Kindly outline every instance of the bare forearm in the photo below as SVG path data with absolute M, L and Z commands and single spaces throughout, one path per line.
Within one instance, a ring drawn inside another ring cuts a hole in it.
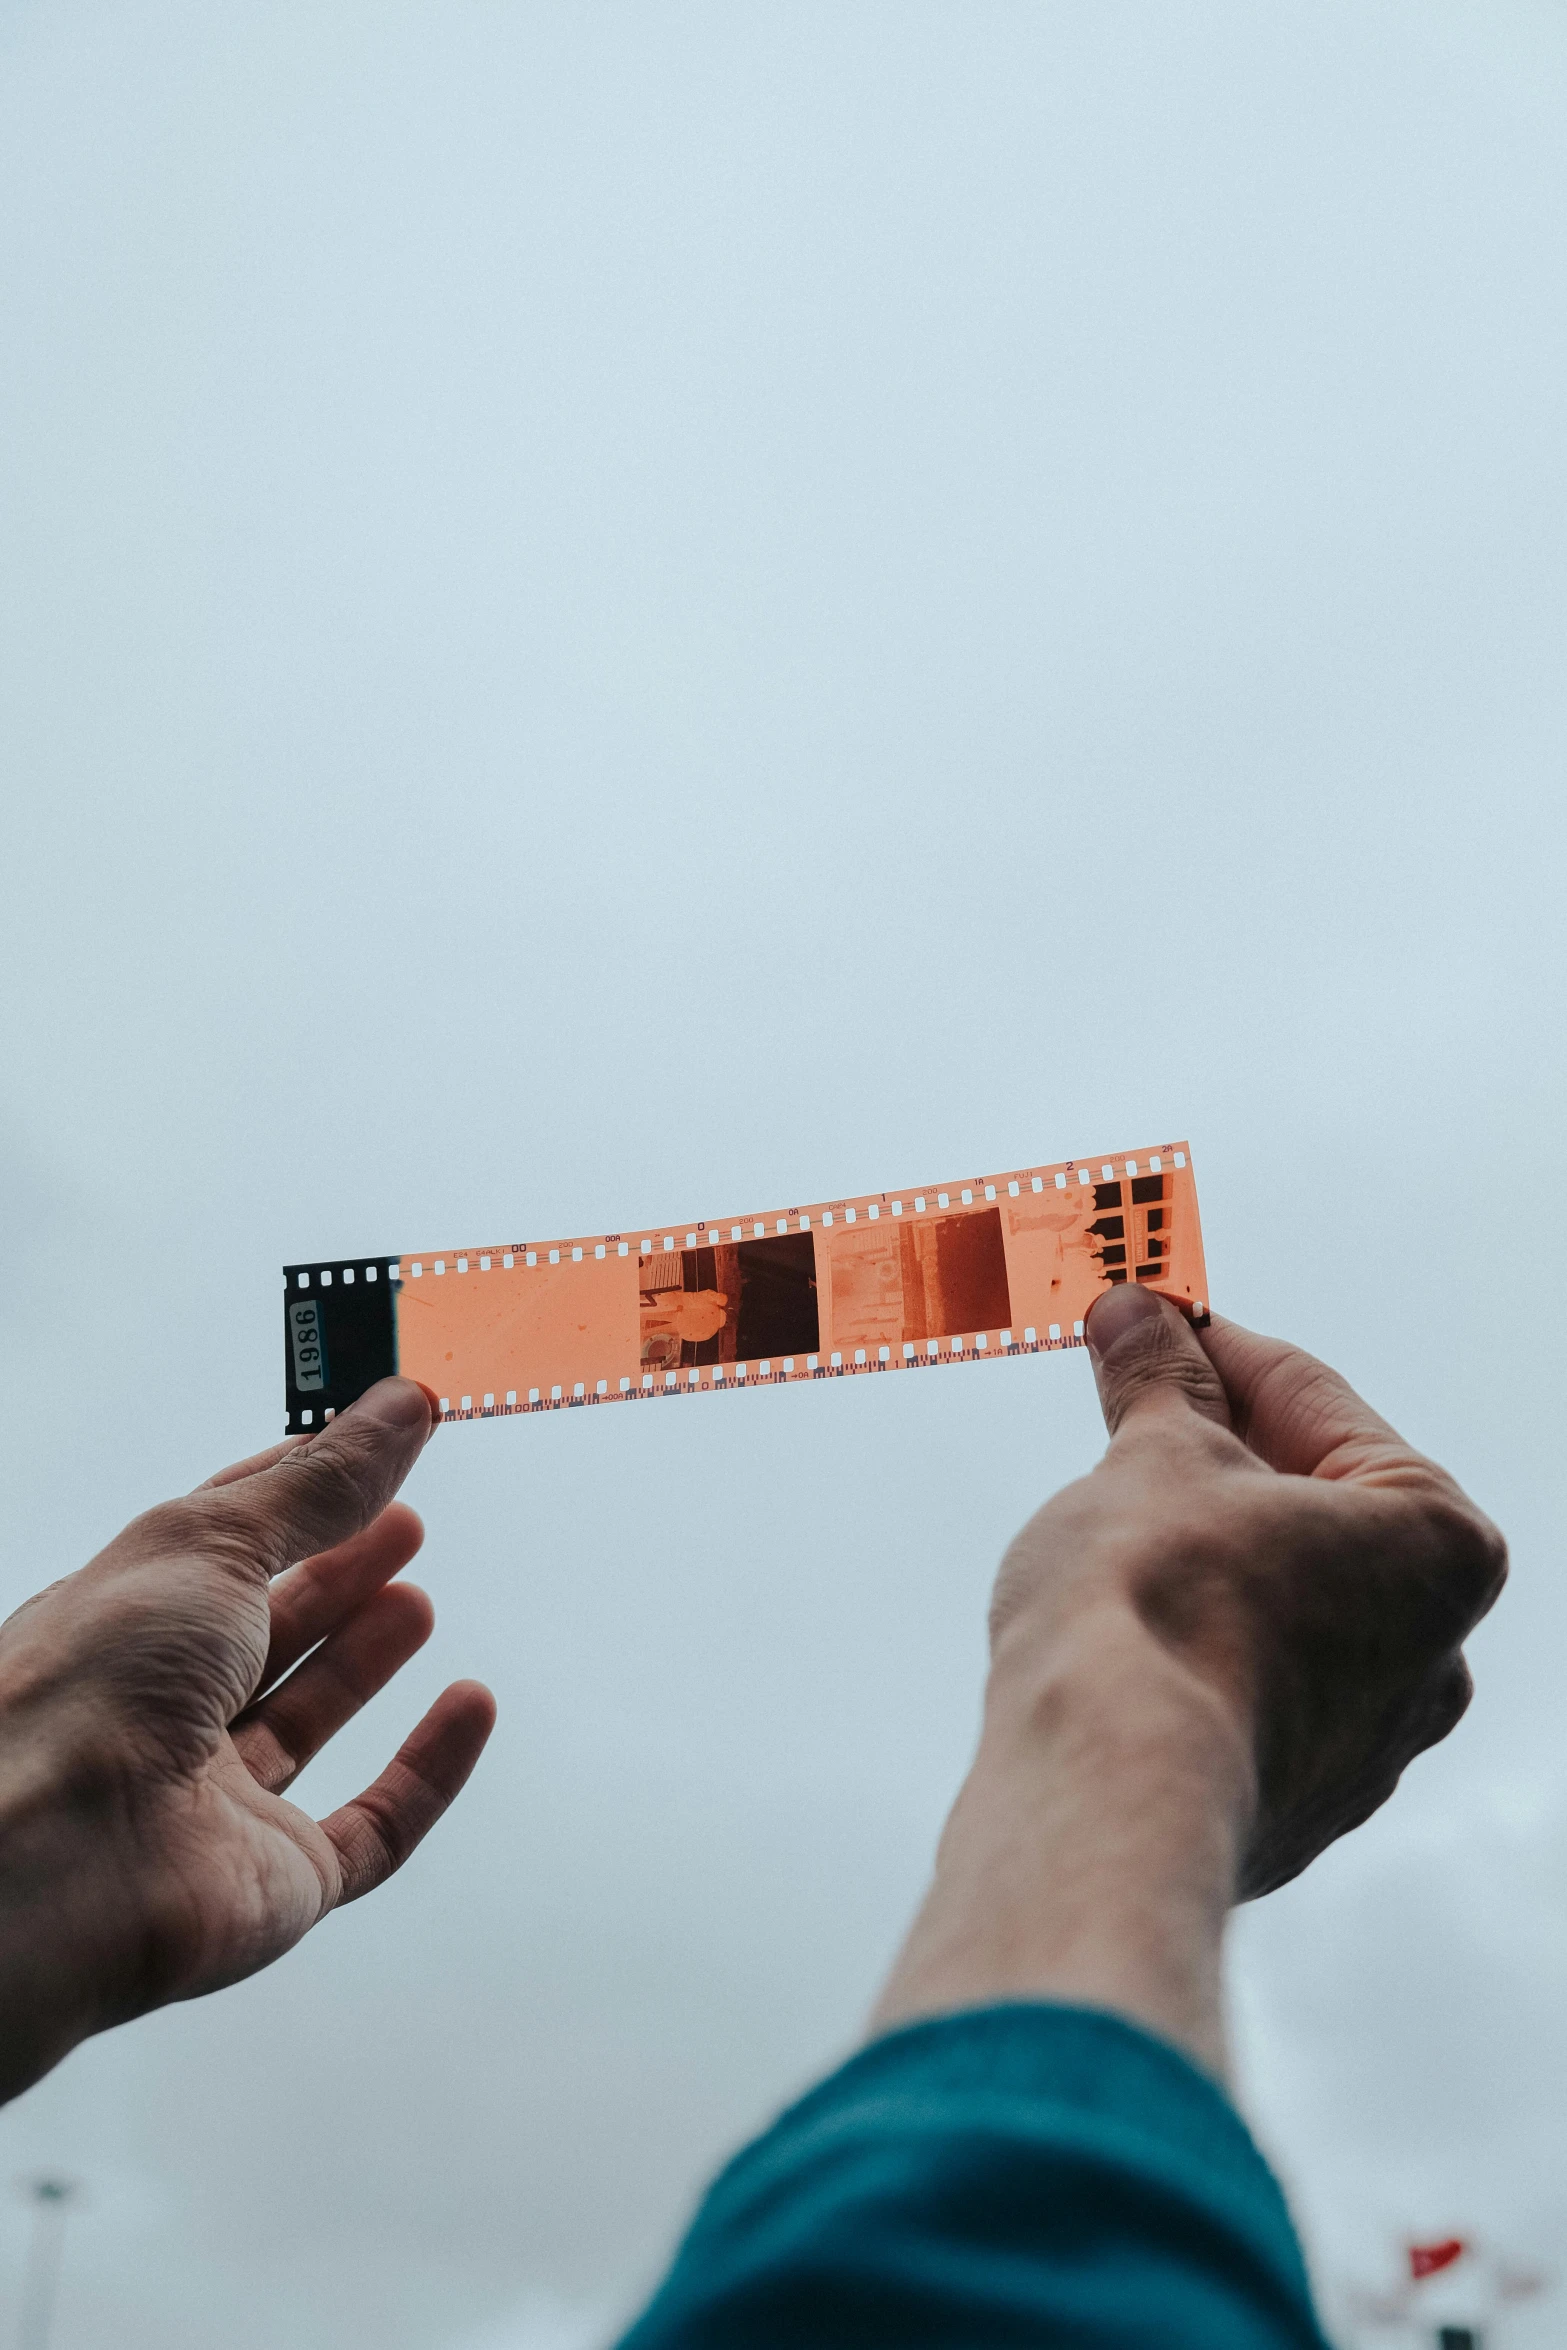
M 1222 1700 L 1165 1651 L 1128 1608 L 1105 1609 L 1036 1658 L 1024 1643 L 999 1655 L 991 1678 L 979 1751 L 944 1832 L 931 1887 L 874 2015 L 878 2030 L 924 2015 L 1006 1999 L 1051 1999 L 1114 2009 L 1180 2045 L 1218 2076 L 1226 2066 L 1221 1984 L 1222 1939 L 1254 1800 L 1248 1744 Z

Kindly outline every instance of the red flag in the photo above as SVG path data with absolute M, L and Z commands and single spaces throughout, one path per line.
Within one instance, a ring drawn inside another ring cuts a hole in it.
M 1454 2237 L 1431 2244 L 1410 2244 L 1407 2249 L 1411 2279 L 1416 2282 L 1448 2268 L 1458 2261 L 1467 2248 L 1464 2240 Z

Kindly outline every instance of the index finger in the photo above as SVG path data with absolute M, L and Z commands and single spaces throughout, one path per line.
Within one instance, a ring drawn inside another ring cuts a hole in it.
M 1363 1483 L 1401 1483 L 1445 1475 L 1411 1447 L 1336 1371 L 1301 1349 L 1216 1317 L 1197 1336 L 1225 1387 L 1236 1432 L 1265 1463 L 1283 1473 Z
M 199 1490 L 206 1526 L 232 1543 L 270 1577 L 305 1558 L 336 1548 L 374 1522 L 392 1499 L 432 1433 L 436 1418 L 428 1392 L 410 1380 L 391 1377 L 375 1385 L 308 1442 L 285 1448 L 266 1466 L 241 1465 L 229 1481 Z
M 370 1526 L 335 1549 L 301 1561 L 274 1582 L 270 1595 L 270 1641 L 258 1697 L 406 1567 L 422 1546 L 424 1529 L 418 1515 L 403 1502 L 393 1502 Z

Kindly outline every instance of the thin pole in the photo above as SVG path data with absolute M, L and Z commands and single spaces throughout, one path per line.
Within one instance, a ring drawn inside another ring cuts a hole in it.
M 48 2350 L 60 2274 L 66 2210 L 73 2191 L 70 2182 L 58 2178 L 40 2177 L 29 2182 L 27 2191 L 36 2208 L 24 2279 L 18 2340 L 19 2350 Z

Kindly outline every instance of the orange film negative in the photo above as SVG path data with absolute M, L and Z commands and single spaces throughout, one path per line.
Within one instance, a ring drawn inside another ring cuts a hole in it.
M 1159 1149 L 698 1222 L 672 1218 L 642 1230 L 285 1268 L 288 1429 L 317 1428 L 379 1378 L 398 1371 L 434 1391 L 445 1419 L 483 1418 L 966 1362 L 1079 1346 L 1094 1297 L 1129 1279 L 1158 1289 L 1198 1322 L 1207 1320 L 1207 1289 L 1195 1183 L 1186 1146 Z

